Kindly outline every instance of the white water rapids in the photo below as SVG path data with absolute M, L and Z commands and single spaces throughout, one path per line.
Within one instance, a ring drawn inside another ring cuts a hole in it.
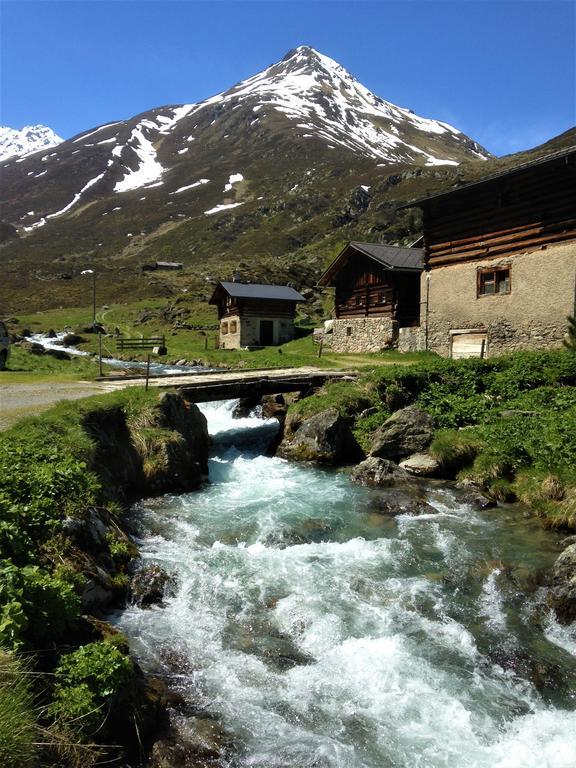
M 447 485 L 428 485 L 415 491 L 433 507 L 426 515 L 389 517 L 378 511 L 378 500 L 390 493 L 352 486 L 345 475 L 261 455 L 257 443 L 246 438 L 274 428 L 256 419 L 231 420 L 231 402 L 203 405 L 216 444 L 210 464 L 211 485 L 197 492 L 147 500 L 134 507 L 143 558 L 163 565 L 177 580 L 176 594 L 152 609 L 128 608 L 115 620 L 148 671 L 167 671 L 166 655 L 182 659 L 181 670 L 170 678 L 187 699 L 217 716 L 233 736 L 238 751 L 227 765 L 236 768 L 574 768 L 576 764 L 576 715 L 575 710 L 576 634 L 546 618 L 535 622 L 535 597 L 526 597 L 520 582 L 539 568 L 548 567 L 557 551 L 553 537 L 512 510 L 475 513 Z M 239 449 L 232 445 L 238 436 L 244 438 Z

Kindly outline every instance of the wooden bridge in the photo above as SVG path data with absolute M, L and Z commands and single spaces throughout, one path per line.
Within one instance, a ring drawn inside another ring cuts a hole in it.
M 327 381 L 354 377 L 353 373 L 340 371 L 325 371 L 318 369 L 297 369 L 277 371 L 272 369 L 248 372 L 230 372 L 200 375 L 185 384 L 179 385 L 178 388 L 187 401 L 196 403 L 243 398 L 247 397 L 257 399 L 265 395 L 293 392 L 305 392 L 318 387 Z

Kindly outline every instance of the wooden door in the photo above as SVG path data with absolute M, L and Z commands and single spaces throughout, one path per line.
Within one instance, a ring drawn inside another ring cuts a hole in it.
M 274 324 L 272 320 L 260 320 L 260 346 L 270 346 L 274 344 Z
M 452 335 L 451 356 L 453 359 L 457 359 L 475 357 L 486 357 L 487 345 L 487 332 L 465 332 Z

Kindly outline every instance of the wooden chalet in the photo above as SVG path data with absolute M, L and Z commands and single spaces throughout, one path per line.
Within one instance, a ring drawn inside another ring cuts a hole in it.
M 454 357 L 495 355 L 514 350 L 560 346 L 566 330 L 566 317 L 575 313 L 576 279 L 576 147 L 572 147 L 449 191 L 417 200 L 404 207 L 419 206 L 423 212 L 424 250 L 423 301 L 421 322 L 425 348 Z
M 294 339 L 294 319 L 296 304 L 306 300 L 294 289 L 287 286 L 242 283 L 238 282 L 218 282 L 209 303 L 217 306 L 220 329 L 220 348 L 227 349 L 252 348 L 282 344 Z
M 420 276 L 423 269 L 423 251 L 419 248 L 405 248 L 372 243 L 350 242 L 340 253 L 320 278 L 319 285 L 335 287 L 335 303 L 332 346 L 336 351 L 376 351 L 396 345 L 399 328 L 417 326 L 420 318 Z

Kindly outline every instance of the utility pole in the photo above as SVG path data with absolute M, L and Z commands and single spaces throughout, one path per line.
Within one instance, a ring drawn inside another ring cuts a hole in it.
M 88 269 L 81 271 L 80 275 L 91 274 L 92 276 L 92 294 L 93 324 L 93 328 L 97 327 L 96 326 L 96 271 L 91 269 Z

